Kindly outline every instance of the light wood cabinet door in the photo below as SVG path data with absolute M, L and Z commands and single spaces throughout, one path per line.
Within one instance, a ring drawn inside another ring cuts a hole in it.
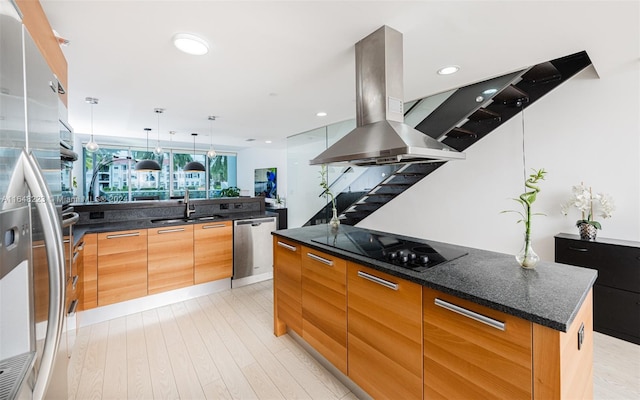
M 102 306 L 140 297 L 147 296 L 147 229 L 104 233 L 98 234 L 97 259 L 97 305 Z
M 194 283 L 198 284 L 231 277 L 233 272 L 233 230 L 231 221 L 226 221 L 222 222 L 216 222 L 194 225 Z
M 83 238 L 84 243 L 83 258 L 83 273 L 82 277 L 83 283 L 83 290 L 81 296 L 82 311 L 97 307 L 97 279 L 98 275 L 97 270 L 97 234 L 93 233 L 94 234 L 85 234 Z
M 347 374 L 347 328 L 346 271 L 346 261 L 331 255 L 302 246 L 302 337 L 331 363 L 345 374 Z
M 422 359 L 422 286 L 382 272 L 347 261 L 348 293 L 348 376 L 371 396 L 377 399 L 422 399 L 423 382 Z
M 516 317 L 428 288 L 424 288 L 423 298 L 424 316 L 424 398 L 473 398 L 532 399 L 532 323 Z
M 184 225 L 150 229 L 148 231 L 148 293 L 153 294 L 193 285 L 194 279 L 194 244 L 193 225 Z
M 279 336 L 285 334 L 288 327 L 300 335 L 302 335 L 302 313 L 301 290 L 301 245 L 295 242 L 287 240 L 274 236 L 273 240 L 274 268 L 274 335 Z

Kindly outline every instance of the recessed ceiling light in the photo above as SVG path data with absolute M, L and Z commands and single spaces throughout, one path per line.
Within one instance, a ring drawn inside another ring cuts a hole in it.
M 437 72 L 440 75 L 447 75 L 455 73 L 459 71 L 460 67 L 456 65 L 449 65 L 451 66 L 446 66 L 439 69 Z
M 173 36 L 173 42 L 176 47 L 180 50 L 188 54 L 195 55 L 203 55 L 209 52 L 209 48 L 208 43 L 203 39 L 191 34 L 182 33 L 178 33 Z
M 319 117 L 323 117 L 327 116 L 327 113 L 326 112 L 319 112 L 315 115 Z
M 271 144 L 273 142 L 270 140 L 265 140 L 266 145 L 267 144 Z

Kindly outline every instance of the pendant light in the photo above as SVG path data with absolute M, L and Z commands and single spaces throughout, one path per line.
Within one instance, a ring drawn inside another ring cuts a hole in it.
M 135 170 L 139 172 L 160 171 L 161 168 L 157 161 L 150 159 L 145 159 L 136 163 Z M 148 143 L 149 139 L 149 133 L 151 130 L 151 128 L 144 128 L 146 133 L 147 147 L 147 154 L 149 151 L 149 145 Z
M 160 114 L 161 114 L 166 110 L 162 108 L 155 108 L 154 111 L 158 116 L 158 120 L 157 139 L 157 144 L 153 152 L 157 155 L 161 155 L 163 151 L 162 147 L 160 145 Z
M 91 135 L 90 140 L 85 146 L 86 151 L 90 153 L 94 153 L 99 150 L 99 146 L 96 141 L 95 143 L 94 137 L 93 126 L 93 106 L 97 104 L 98 104 L 99 99 L 91 97 L 86 97 L 84 101 L 91 105 Z
M 213 121 L 215 121 L 216 117 L 214 116 L 208 116 L 208 120 L 211 121 L 210 126 L 211 124 L 210 137 L 210 148 L 207 152 L 207 156 L 210 158 L 214 158 L 217 154 L 213 146 L 212 140 L 213 136 Z
M 193 159 L 194 161 L 188 162 L 184 168 L 185 173 L 186 172 L 204 172 L 205 168 L 203 164 L 195 160 L 195 139 L 198 134 L 196 133 L 192 133 L 193 139 Z

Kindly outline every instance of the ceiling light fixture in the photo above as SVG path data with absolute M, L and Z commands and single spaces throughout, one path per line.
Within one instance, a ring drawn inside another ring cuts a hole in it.
M 209 49 L 208 43 L 203 39 L 197 36 L 191 34 L 183 33 L 178 33 L 173 36 L 173 42 L 176 48 L 188 54 L 195 55 L 203 55 L 208 53 Z
M 135 167 L 134 167 L 137 172 L 147 172 L 160 171 L 161 168 L 157 161 L 150 159 L 143 159 L 136 163 Z M 146 135 L 147 144 L 145 158 L 149 152 L 149 147 L 148 143 L 149 139 L 149 133 L 151 130 L 151 128 L 144 128 Z
M 442 75 L 448 75 L 453 74 L 459 71 L 460 69 L 460 67 L 456 65 L 451 65 L 440 68 L 437 72 L 437 74 Z
M 196 133 L 190 133 L 193 137 L 193 159 L 194 160 L 187 163 L 183 170 L 186 172 L 204 172 L 205 168 L 203 164 L 197 161 L 195 161 L 195 154 L 196 156 L 195 147 L 195 139 L 198 134 Z
M 94 139 L 93 120 L 93 106 L 98 104 L 99 99 L 91 97 L 86 97 L 84 101 L 91 105 L 91 135 L 90 140 L 85 146 L 86 151 L 90 153 L 98 152 L 100 146 L 96 143 Z
M 266 145 L 267 144 L 271 144 L 273 142 L 270 140 L 265 140 Z
M 154 150 L 154 154 L 158 155 L 162 154 L 163 150 L 161 146 L 160 145 L 160 114 L 161 114 L 166 110 L 162 108 L 155 108 L 154 111 L 158 116 L 157 140 L 157 144 Z
M 327 113 L 326 112 L 319 112 L 315 115 L 319 117 L 323 117 L 327 116 Z
M 213 146 L 212 140 L 213 136 L 213 121 L 215 121 L 216 117 L 212 115 L 207 117 L 210 122 L 211 120 L 210 125 L 211 126 L 210 133 L 210 147 L 208 151 L 207 152 L 207 156 L 210 158 L 215 158 L 217 154 Z

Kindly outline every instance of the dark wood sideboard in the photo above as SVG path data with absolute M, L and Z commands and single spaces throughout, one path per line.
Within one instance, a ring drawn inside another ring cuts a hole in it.
M 600 238 L 595 241 L 581 240 L 578 235 L 566 234 L 562 233 L 555 236 L 555 262 L 579 266 L 598 270 L 598 277 L 595 283 L 593 297 L 594 330 L 612 336 L 640 345 L 640 242 Z

